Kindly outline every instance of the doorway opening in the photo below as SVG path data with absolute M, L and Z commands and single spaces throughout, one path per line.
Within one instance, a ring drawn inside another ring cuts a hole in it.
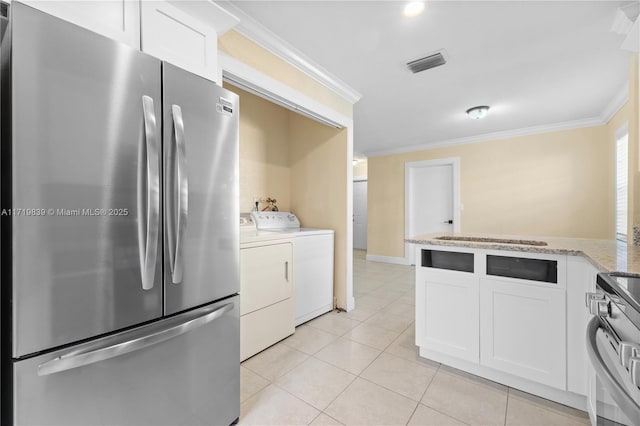
M 460 232 L 460 216 L 459 185 L 460 161 L 458 157 L 405 163 L 405 238 L 410 238 L 415 236 L 439 232 Z M 415 244 L 405 243 L 405 259 L 410 265 L 415 265 Z
M 353 248 L 359 250 L 367 250 L 367 225 L 368 221 L 367 208 L 367 181 L 366 177 L 354 177 L 353 188 Z

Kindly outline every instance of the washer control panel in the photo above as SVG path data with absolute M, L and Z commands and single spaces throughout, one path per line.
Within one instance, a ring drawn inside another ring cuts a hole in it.
M 255 212 L 256 211 L 250 213 L 258 230 L 273 230 L 271 231 L 296 229 L 300 228 L 300 223 L 296 215 L 290 212 Z

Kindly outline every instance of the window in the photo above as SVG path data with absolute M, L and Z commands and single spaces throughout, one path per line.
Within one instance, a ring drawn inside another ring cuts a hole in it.
M 628 130 L 626 124 L 616 132 L 616 239 L 627 242 L 627 216 L 628 184 Z

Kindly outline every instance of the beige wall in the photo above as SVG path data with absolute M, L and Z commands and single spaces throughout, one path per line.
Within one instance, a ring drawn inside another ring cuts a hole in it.
M 356 177 L 366 177 L 368 172 L 368 164 L 366 159 L 360 159 L 357 164 L 353 167 L 353 176 Z
M 290 197 L 289 136 L 288 132 L 290 111 L 264 99 L 225 83 L 224 87 L 232 91 L 240 96 L 240 116 L 239 121 L 240 145 L 239 149 L 240 163 L 240 212 L 250 212 L 254 205 L 254 197 L 261 199 L 268 197 L 275 198 L 279 209 L 286 211 L 290 210 Z
M 283 82 L 294 89 L 314 99 L 349 118 L 353 118 L 353 108 L 351 104 L 314 79 L 305 74 L 242 35 L 232 29 L 218 39 L 218 49 L 259 71 L 275 79 Z
M 614 208 L 612 194 L 614 182 L 614 143 L 609 139 L 607 126 L 592 127 L 406 153 L 368 158 L 368 254 L 404 258 L 404 162 L 453 157 L 459 157 L 461 169 L 460 184 L 461 202 L 464 206 L 461 216 L 461 231 L 479 233 L 600 238 L 612 238 L 614 234 Z
M 347 304 L 346 296 L 347 227 L 345 217 L 347 198 L 347 129 L 340 130 L 326 126 L 291 112 L 289 132 L 291 143 L 290 151 L 291 165 L 291 210 L 295 212 L 306 227 L 335 229 L 334 274 L 334 293 L 337 298 L 338 307 L 346 308 Z

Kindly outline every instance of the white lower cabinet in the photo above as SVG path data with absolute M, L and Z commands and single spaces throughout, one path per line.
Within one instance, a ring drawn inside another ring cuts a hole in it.
M 478 321 L 479 317 L 478 288 L 478 279 L 471 273 L 437 270 L 431 270 L 427 268 L 417 268 L 416 297 L 416 344 L 421 347 L 477 363 L 479 359 L 479 336 Z
M 542 253 L 471 248 L 450 246 L 421 245 L 417 247 L 416 286 L 416 342 L 422 356 L 561 403 L 585 409 L 588 390 L 589 365 L 586 354 L 584 336 L 589 316 L 584 306 L 585 293 L 594 286 L 597 269 L 582 257 Z
M 566 295 L 564 290 L 540 285 L 528 285 L 515 281 L 481 278 L 480 284 L 480 364 L 547 385 L 562 389 L 566 388 L 566 311 L 565 307 Z
M 588 322 L 591 316 L 585 305 L 585 293 L 595 291 L 595 285 L 598 269 L 584 258 L 571 256 L 567 262 L 567 274 L 568 278 L 567 291 L 567 357 L 569 361 L 567 365 L 567 389 L 572 392 L 583 395 L 588 394 L 589 387 L 588 378 L 591 368 L 586 349 L 585 335 Z

